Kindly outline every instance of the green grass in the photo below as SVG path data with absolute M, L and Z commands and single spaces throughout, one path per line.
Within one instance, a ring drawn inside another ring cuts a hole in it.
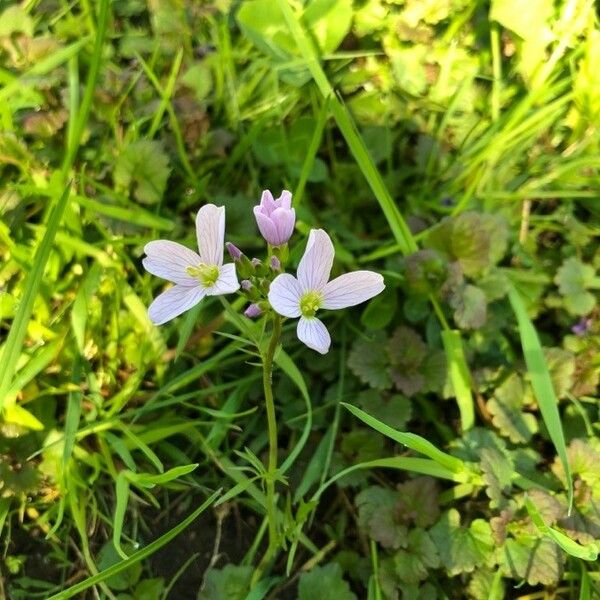
M 317 598 L 326 588 L 336 600 L 406 598 L 592 598 L 597 595 L 600 491 L 598 253 L 600 214 L 595 202 L 600 175 L 599 31 L 594 3 L 541 0 L 531 14 L 511 0 L 466 3 L 372 0 L 249 0 L 84 2 L 6 4 L 0 8 L 0 403 L 0 598 L 223 599 L 227 587 L 232 598 Z M 140 266 L 145 243 L 161 237 L 195 247 L 194 213 L 208 201 L 227 207 L 227 237 L 250 257 L 267 256 L 251 213 L 263 189 L 293 191 L 297 220 L 287 271 L 294 273 L 310 228 L 327 229 L 337 249 L 334 276 L 359 268 L 384 274 L 387 291 L 366 306 L 323 314 L 334 343 L 328 355 L 317 355 L 296 341 L 294 322 L 285 320 L 273 381 L 279 435 L 275 519 L 282 543 L 261 562 L 268 540 L 266 455 L 268 443 L 259 358 L 266 340 L 264 323 L 241 318 L 245 299 L 210 300 L 162 327 L 152 326 L 146 308 L 164 286 Z

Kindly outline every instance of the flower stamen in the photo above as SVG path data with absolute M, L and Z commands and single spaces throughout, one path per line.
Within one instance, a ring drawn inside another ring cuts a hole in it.
M 300 309 L 303 316 L 307 318 L 311 318 L 315 316 L 316 312 L 321 308 L 323 301 L 323 296 L 320 292 L 316 291 L 309 291 L 304 294 L 300 299 Z
M 186 273 L 200 282 L 203 287 L 208 288 L 214 286 L 218 279 L 219 275 L 219 267 L 215 265 L 209 265 L 202 263 L 197 266 L 190 266 L 186 267 Z

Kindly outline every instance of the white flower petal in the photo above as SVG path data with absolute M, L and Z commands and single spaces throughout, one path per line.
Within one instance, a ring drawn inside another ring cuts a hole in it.
M 255 206 L 253 210 L 260 233 L 269 243 L 277 242 L 277 230 L 271 218 L 263 212 L 260 206 Z
M 148 308 L 148 314 L 152 322 L 156 325 L 160 325 L 176 317 L 197 304 L 205 296 L 205 291 L 201 286 L 192 287 L 175 285 L 157 297 Z
M 297 335 L 300 340 L 310 348 L 322 354 L 326 354 L 328 352 L 331 342 L 330 334 L 324 324 L 317 318 L 311 318 L 301 317 L 298 323 L 297 330 Z
M 301 313 L 300 308 L 300 298 L 302 294 L 301 288 L 297 279 L 290 274 L 285 273 L 277 276 L 270 285 L 268 296 L 269 301 L 274 310 L 279 314 L 286 317 L 295 318 L 299 317 Z
M 186 268 L 190 266 L 197 266 L 201 261 L 200 257 L 197 253 L 178 243 L 166 240 L 158 240 L 147 243 L 143 250 L 147 256 L 142 262 L 145 269 L 152 274 L 172 282 L 183 285 L 191 286 L 197 284 L 196 280 L 186 273 Z
M 375 296 L 383 291 L 385 287 L 383 278 L 380 274 L 369 271 L 358 271 L 342 275 L 327 283 L 323 291 L 323 303 L 322 308 L 329 309 L 339 309 L 357 305 Z
M 313 230 L 310 233 L 305 252 L 299 264 L 297 273 L 300 284 L 303 291 L 309 291 L 313 290 L 318 291 L 322 290 L 329 278 L 334 258 L 334 247 L 328 234 L 322 229 Z
M 220 267 L 219 277 L 214 285 L 206 289 L 206 295 L 211 296 L 229 294 L 237 291 L 240 287 L 237 276 L 235 266 L 233 263 L 229 263 Z
M 275 200 L 272 194 L 269 190 L 264 190 L 262 193 L 260 202 L 259 206 L 262 212 L 267 216 L 269 216 L 273 210 L 277 207 Z
M 198 246 L 200 255 L 202 262 L 208 265 L 214 265 L 221 266 L 223 263 L 225 220 L 225 207 L 218 207 L 213 204 L 207 204 L 198 211 L 196 219 L 196 227 Z
M 280 197 L 277 199 L 278 205 L 288 209 L 292 208 L 291 207 L 292 199 L 292 195 L 290 191 L 286 190 L 282 190 Z

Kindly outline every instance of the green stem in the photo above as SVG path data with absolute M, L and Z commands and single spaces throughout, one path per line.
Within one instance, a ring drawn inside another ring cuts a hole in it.
M 272 558 L 278 546 L 279 541 L 277 523 L 277 513 L 275 497 L 275 483 L 277 467 L 278 447 L 277 426 L 272 384 L 272 379 L 274 356 L 280 340 L 282 326 L 281 319 L 276 313 L 273 317 L 273 324 L 271 336 L 266 352 L 262 354 L 263 372 L 263 383 L 268 430 L 269 450 L 267 473 L 266 479 L 267 513 L 269 536 L 269 542 L 267 550 L 253 576 L 253 584 L 257 583 L 266 567 Z
M 278 453 L 277 440 L 277 428 L 276 417 L 272 386 L 272 378 L 274 354 L 278 345 L 281 334 L 281 321 L 280 317 L 276 315 L 273 320 L 273 328 L 271 337 L 267 351 L 263 358 L 263 382 L 268 429 L 269 451 L 267 482 L 267 508 L 269 523 L 269 545 L 277 545 L 277 530 L 275 500 L 275 478 L 277 467 L 277 457 Z

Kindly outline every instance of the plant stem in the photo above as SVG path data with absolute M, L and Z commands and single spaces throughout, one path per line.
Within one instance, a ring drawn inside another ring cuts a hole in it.
M 278 537 L 277 516 L 275 497 L 275 481 L 277 468 L 278 446 L 276 417 L 272 386 L 272 378 L 274 357 L 281 335 L 282 326 L 280 317 L 275 314 L 272 321 L 273 325 L 271 336 L 266 352 L 262 354 L 263 372 L 263 383 L 268 430 L 269 450 L 267 473 L 266 479 L 267 513 L 269 536 L 268 548 L 253 576 L 253 584 L 257 583 L 261 575 L 277 548 L 279 541 Z

